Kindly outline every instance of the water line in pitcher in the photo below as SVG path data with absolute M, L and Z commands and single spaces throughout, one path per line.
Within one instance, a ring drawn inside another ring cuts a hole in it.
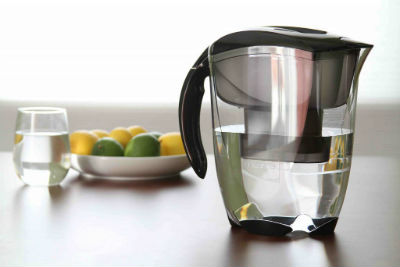
M 216 142 L 219 149 L 215 150 L 218 176 L 225 203 L 232 215 L 249 203 L 253 203 L 251 210 L 260 217 L 269 216 L 289 216 L 294 217 L 305 214 L 313 218 L 318 218 L 338 215 L 344 198 L 343 190 L 346 188 L 350 169 L 351 156 L 346 149 L 345 143 L 352 142 L 352 133 L 348 131 L 342 135 L 342 129 L 335 129 L 325 128 L 323 132 L 330 141 L 330 157 L 328 161 L 315 163 L 298 163 L 276 158 L 274 159 L 269 158 L 268 150 L 262 154 L 257 153 L 251 157 L 243 156 L 252 154 L 244 149 L 252 149 L 243 145 L 243 141 L 247 138 L 242 125 L 222 126 L 222 132 L 217 127 L 214 132 Z M 273 155 L 288 155 L 276 152 L 281 148 L 274 148 Z M 225 139 L 227 144 L 218 143 Z M 270 138 L 269 134 L 265 134 L 265 138 Z M 237 196 L 242 196 L 242 200 L 238 200 Z M 293 154 L 297 152 L 292 150 Z

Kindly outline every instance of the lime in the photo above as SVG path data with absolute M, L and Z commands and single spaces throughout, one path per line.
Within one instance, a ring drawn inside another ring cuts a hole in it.
M 162 133 L 155 131 L 150 132 L 148 133 L 154 136 L 154 137 L 158 139 L 159 137 L 163 135 Z
M 123 156 L 124 154 L 124 150 L 121 144 L 112 138 L 108 137 L 106 137 L 99 139 L 94 145 L 92 151 L 92 155 L 101 156 Z
M 160 144 L 157 139 L 152 135 L 148 133 L 142 133 L 132 138 L 127 145 L 125 150 L 124 155 L 130 157 L 145 157 L 160 156 Z

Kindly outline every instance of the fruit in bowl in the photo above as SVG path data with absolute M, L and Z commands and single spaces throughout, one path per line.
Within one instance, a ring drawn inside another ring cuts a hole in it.
M 180 133 L 176 132 L 170 132 L 172 133 L 167 133 L 163 135 L 161 135 L 158 139 L 160 143 L 161 155 L 164 156 L 174 155 L 185 154 L 184 146 L 182 140 Z
M 70 148 L 72 153 L 74 153 L 82 155 L 90 155 L 92 151 L 93 145 L 97 142 L 98 138 L 94 133 L 84 130 L 80 130 L 74 132 L 70 134 Z
M 71 167 L 85 177 L 107 179 L 132 179 L 136 180 L 157 179 L 168 177 L 175 177 L 182 171 L 190 167 L 190 164 L 186 156 L 180 134 L 177 132 L 162 133 L 157 131 L 148 131 L 144 128 L 140 126 L 132 126 L 128 128 L 120 127 L 115 128 L 110 132 L 105 130 L 77 131 L 70 134 L 71 150 Z
M 184 155 L 185 153 L 182 140 L 179 132 L 162 133 L 157 131 L 151 131 L 149 132 L 141 126 L 136 125 L 127 128 L 121 127 L 116 127 L 109 133 L 105 130 L 98 129 L 90 131 L 82 130 L 76 131 L 70 134 L 71 153 L 82 155 L 87 155 L 113 157 L 154 157 L 163 156 Z
M 152 135 L 156 138 L 157 138 L 158 141 L 159 137 L 163 135 L 162 133 L 155 131 L 151 132 L 148 133 Z
M 146 129 L 141 126 L 135 125 L 133 126 L 131 126 L 126 129 L 131 133 L 132 137 L 134 137 L 139 134 L 146 133 L 147 131 Z
M 116 127 L 118 128 L 115 128 L 111 131 L 109 136 L 117 141 L 125 148 L 127 144 L 130 140 L 132 137 L 131 133 L 125 128 L 121 127 Z
M 90 131 L 98 137 L 98 138 L 109 137 L 109 133 L 107 131 L 100 129 L 97 129 Z
M 114 139 L 109 137 L 106 137 L 99 139 L 94 145 L 92 149 L 91 155 L 102 156 L 123 156 L 124 154 L 124 149 L 122 145 Z
M 126 150 L 125 148 L 124 156 L 133 157 L 145 157 L 160 156 L 160 143 L 156 137 L 154 135 L 145 133 L 141 133 L 132 138 L 127 145 Z

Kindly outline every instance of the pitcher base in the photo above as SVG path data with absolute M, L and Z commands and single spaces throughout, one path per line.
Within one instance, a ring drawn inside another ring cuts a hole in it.
M 339 217 L 312 218 L 306 215 L 300 215 L 296 217 L 273 216 L 265 217 L 262 219 L 251 219 L 241 220 L 239 225 L 228 217 L 229 220 L 232 226 L 238 226 L 243 228 L 247 231 L 251 233 L 270 236 L 282 236 L 294 232 L 298 231 L 307 233 L 311 236 L 316 235 L 323 235 L 332 234 L 334 231 Z

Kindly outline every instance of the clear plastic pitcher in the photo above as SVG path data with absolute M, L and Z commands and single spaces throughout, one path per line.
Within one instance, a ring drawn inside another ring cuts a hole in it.
M 291 27 L 265 27 L 258 29 L 237 32 L 227 35 L 214 42 L 200 57 L 188 74 L 181 93 L 179 114 L 182 137 L 188 157 L 196 173 L 201 177 L 205 176 L 207 163 L 200 136 L 199 117 L 205 77 L 210 76 L 213 123 L 214 151 L 218 178 L 225 206 L 230 223 L 254 233 L 270 235 L 282 235 L 295 231 L 302 231 L 312 234 L 324 234 L 333 232 L 343 203 L 350 173 L 354 129 L 358 79 L 361 68 L 372 46 L 316 30 Z

